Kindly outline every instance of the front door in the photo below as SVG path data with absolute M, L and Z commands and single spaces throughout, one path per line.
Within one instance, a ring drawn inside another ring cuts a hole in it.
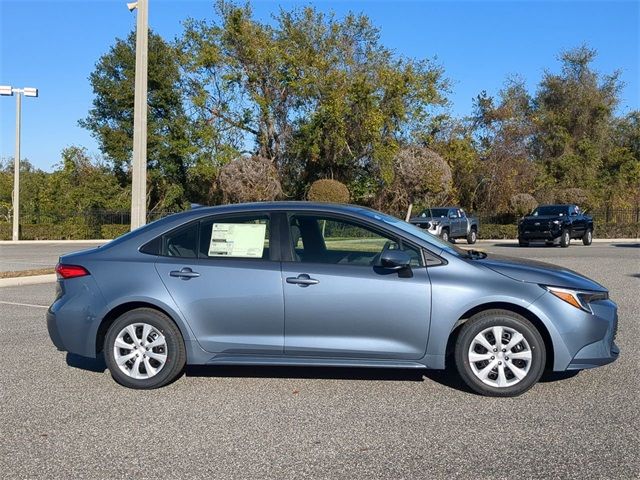
M 401 242 L 398 238 L 349 219 L 304 213 L 292 216 L 288 219 L 293 261 L 283 262 L 282 273 L 285 303 L 285 354 L 295 356 L 347 357 L 356 358 L 419 359 L 425 355 L 430 319 L 430 282 L 418 248 Z M 407 250 L 413 257 L 411 270 L 399 272 L 388 271 L 375 266 L 378 254 L 385 248 Z
M 157 258 L 156 269 L 168 291 L 183 314 L 201 346 L 207 351 L 215 353 L 282 354 L 284 337 L 284 308 L 281 279 L 280 263 L 271 259 L 269 217 L 262 215 L 249 217 L 245 216 L 215 217 L 197 221 L 163 236 L 162 255 Z

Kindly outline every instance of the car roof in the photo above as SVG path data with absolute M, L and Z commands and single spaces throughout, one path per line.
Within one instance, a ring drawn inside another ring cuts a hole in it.
M 296 201 L 266 201 L 264 202 L 256 202 L 199 207 L 188 212 L 197 211 L 198 214 L 207 213 L 236 212 L 262 210 L 289 210 L 293 209 L 300 210 L 313 210 L 348 211 L 353 212 L 372 209 L 361 206 L 349 204 L 344 204 L 324 202 Z

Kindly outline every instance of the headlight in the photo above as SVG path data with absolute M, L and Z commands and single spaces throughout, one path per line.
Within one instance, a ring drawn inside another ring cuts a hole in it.
M 561 222 L 558 220 L 554 220 L 551 222 L 555 225 L 559 225 Z
M 600 300 L 607 300 L 609 297 L 607 292 L 602 292 L 582 291 L 557 287 L 545 286 L 544 288 L 557 297 L 575 307 L 589 313 L 593 314 L 593 312 L 589 305 L 592 302 Z

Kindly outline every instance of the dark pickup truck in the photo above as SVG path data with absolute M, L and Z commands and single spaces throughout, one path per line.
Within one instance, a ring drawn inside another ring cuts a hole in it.
M 562 247 L 568 247 L 572 239 L 581 239 L 584 245 L 590 245 L 592 242 L 594 226 L 592 217 L 583 213 L 577 205 L 545 205 L 539 206 L 530 214 L 522 218 L 518 223 L 518 240 L 520 246 L 528 246 L 531 241 L 544 241 L 548 244 L 558 244 Z

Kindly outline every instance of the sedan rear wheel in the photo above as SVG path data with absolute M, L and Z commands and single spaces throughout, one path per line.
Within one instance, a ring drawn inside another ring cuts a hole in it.
M 517 396 L 531 388 L 539 379 L 544 369 L 546 358 L 544 343 L 537 329 L 525 318 L 513 312 L 502 310 L 489 310 L 475 315 L 465 323 L 456 343 L 455 355 L 458 371 L 469 387 L 478 393 L 489 396 Z
M 104 349 L 106 363 L 114 379 L 119 383 L 130 388 L 147 389 L 160 387 L 169 383 L 177 377 L 185 365 L 186 355 L 183 339 L 175 323 L 161 312 L 146 307 L 129 311 L 118 318 L 110 327 L 105 338 Z

